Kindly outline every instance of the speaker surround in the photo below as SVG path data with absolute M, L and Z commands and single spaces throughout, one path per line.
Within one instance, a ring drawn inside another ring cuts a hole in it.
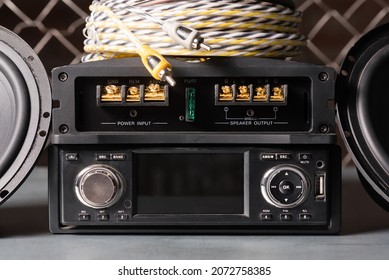
M 349 52 L 342 66 L 337 82 L 336 93 L 338 116 L 341 132 L 347 147 L 355 163 L 364 186 L 370 195 L 385 209 L 389 212 L 389 131 L 387 123 L 389 108 L 389 24 L 385 24 L 371 31 L 361 38 Z
M 45 145 L 49 130 L 51 114 L 51 99 L 50 84 L 45 70 L 40 60 L 28 44 L 15 34 L 0 26 L 0 132 L 0 204 L 4 202 L 17 189 L 27 176 L 33 167 Z

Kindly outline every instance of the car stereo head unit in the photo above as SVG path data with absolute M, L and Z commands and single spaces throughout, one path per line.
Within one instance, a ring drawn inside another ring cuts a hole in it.
M 172 59 L 177 85 L 173 87 L 148 77 L 139 59 L 133 58 L 66 66 L 53 70 L 53 119 L 50 154 L 49 175 L 50 229 L 54 233 L 240 233 L 322 234 L 337 233 L 340 228 L 340 149 L 336 146 L 334 101 L 334 73 L 330 68 L 285 61 L 251 58 L 216 58 L 200 63 L 191 63 Z
M 94 146 L 76 145 L 56 146 L 51 149 L 50 191 L 51 227 L 52 232 L 156 232 L 247 233 L 334 233 L 339 230 L 340 196 L 340 168 L 339 152 L 336 146 L 295 146 L 291 147 L 279 146 L 214 146 L 156 147 L 125 145 L 104 145 Z

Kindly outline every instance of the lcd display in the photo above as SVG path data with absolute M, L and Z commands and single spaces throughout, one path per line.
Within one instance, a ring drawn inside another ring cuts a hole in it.
M 243 153 L 210 153 L 198 152 L 200 153 L 135 153 L 135 180 L 137 201 L 135 206 L 137 214 L 242 214 L 244 210 L 244 158 Z

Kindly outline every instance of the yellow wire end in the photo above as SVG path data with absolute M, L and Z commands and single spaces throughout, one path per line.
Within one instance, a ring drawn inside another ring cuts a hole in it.
M 146 45 L 143 45 L 142 48 L 138 49 L 138 53 L 141 57 L 143 63 L 146 68 L 155 79 L 163 81 L 167 81 L 171 86 L 175 86 L 176 83 L 172 77 L 172 68 L 170 63 L 160 54 Z

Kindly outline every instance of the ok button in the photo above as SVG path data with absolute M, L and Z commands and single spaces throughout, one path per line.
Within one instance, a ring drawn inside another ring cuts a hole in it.
M 291 182 L 287 180 L 282 180 L 279 185 L 279 189 L 280 193 L 285 194 L 283 195 L 288 195 L 292 194 L 295 188 L 294 184 Z

